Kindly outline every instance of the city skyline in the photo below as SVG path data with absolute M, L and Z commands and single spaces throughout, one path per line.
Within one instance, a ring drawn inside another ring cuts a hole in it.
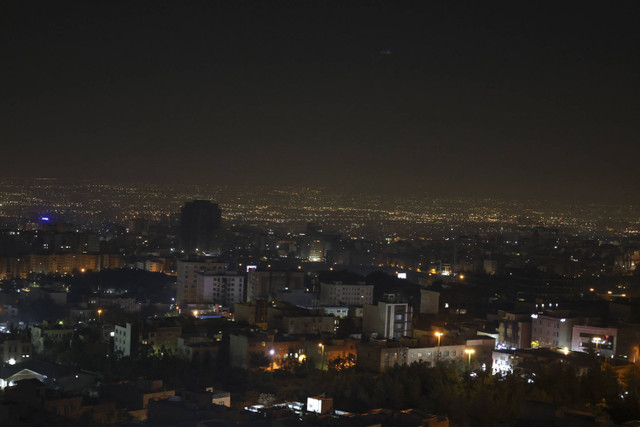
M 0 125 L 2 140 L 0 179 L 0 425 L 158 425 L 309 426 L 626 425 L 640 420 L 640 209 L 638 189 L 639 3 L 569 3 L 403 2 L 392 0 L 138 0 L 125 2 L 4 2 L 0 7 Z
M 492 5 L 432 3 L 415 8 L 390 2 L 271 2 L 267 4 L 244 2 L 137 3 L 126 5 L 83 5 L 73 9 L 51 4 L 8 4 L 1 36 L 7 65 L 0 72 L 6 86 L 0 104 L 5 164 L 2 177 L 47 177 L 104 182 L 206 183 L 224 185 L 307 185 L 383 194 L 424 192 L 438 196 L 467 196 L 621 202 L 636 200 L 637 104 L 638 34 L 634 27 L 640 12 L 636 4 L 604 5 L 586 2 L 578 10 L 566 5 Z

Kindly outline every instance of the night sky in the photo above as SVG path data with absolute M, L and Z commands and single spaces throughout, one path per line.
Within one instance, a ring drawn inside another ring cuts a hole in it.
M 2 1 L 0 8 L 0 134 L 2 143 L 0 176 L 86 178 L 107 182 L 137 181 L 226 184 L 299 184 L 378 192 L 420 192 L 437 195 L 576 199 L 594 201 L 638 201 L 640 147 L 640 2 L 508 2 L 262 1 L 209 1 L 201 2 L 52 2 Z

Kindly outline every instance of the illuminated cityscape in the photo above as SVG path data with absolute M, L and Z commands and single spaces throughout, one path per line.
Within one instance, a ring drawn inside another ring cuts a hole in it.
M 188 399 L 212 399 L 213 407 L 198 405 L 208 419 L 263 416 L 321 421 L 314 413 L 341 419 L 347 412 L 328 409 L 342 404 L 354 420 L 390 416 L 371 411 L 384 403 L 354 402 L 325 382 L 346 372 L 360 383 L 377 371 L 398 382 L 403 369 L 424 369 L 426 385 L 438 365 L 467 382 L 487 375 L 523 382 L 517 411 L 508 417 L 540 419 L 529 412 L 537 377 L 559 374 L 547 365 L 550 359 L 589 375 L 610 365 L 617 376 L 635 375 L 640 329 L 634 310 L 640 295 L 640 238 L 637 205 L 566 204 L 546 201 L 512 201 L 492 199 L 447 199 L 412 196 L 380 197 L 316 188 L 264 188 L 71 183 L 56 179 L 4 179 L 0 185 L 0 272 L 4 357 L 8 374 L 1 384 L 10 399 L 20 399 L 22 368 L 41 375 L 56 369 L 85 369 L 84 385 L 59 387 L 45 408 L 73 421 L 93 407 L 85 393 L 99 393 L 105 404 L 92 418 L 106 424 L 123 422 L 126 413 L 154 426 L 176 405 L 173 423 L 189 417 Z M 272 384 L 283 388 L 296 374 L 319 378 L 305 407 L 301 389 L 290 396 L 264 392 L 254 401 L 250 394 L 262 386 L 241 386 L 215 366 L 227 365 L 259 375 L 281 374 Z M 466 417 L 447 410 L 448 403 L 425 397 L 401 423 L 439 422 L 456 424 Z M 110 373 L 111 385 L 95 386 L 104 369 L 123 368 L 132 362 L 146 373 L 143 380 Z M 215 405 L 230 406 L 230 398 L 239 399 L 244 416 L 232 410 L 224 416 L 212 411 Z M 186 372 L 178 379 L 151 368 L 156 363 Z M 147 396 L 153 404 L 141 408 L 133 396 Z M 54 406 L 68 404 L 71 398 L 78 406 L 66 413 Z M 215 382 L 228 391 L 205 391 L 204 385 Z M 416 397 L 406 396 L 404 403 L 394 403 L 389 410 L 401 408 Z M 320 404 L 312 400 L 323 393 L 328 398 Z M 496 382 L 485 393 L 505 387 Z M 91 335 L 96 341 L 90 346 L 85 340 Z
M 639 6 L 631 2 L 565 4 L 457 2 L 195 0 L 187 2 L 9 2 L 3 7 L 0 117 L 2 140 L 0 179 L 0 426 L 360 427 L 533 426 L 628 426 L 640 421 L 640 207 L 638 191 Z

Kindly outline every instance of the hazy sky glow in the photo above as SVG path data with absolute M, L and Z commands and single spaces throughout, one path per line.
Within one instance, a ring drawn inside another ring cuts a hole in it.
M 384 1 L 228 1 L 190 2 L 89 2 L 67 7 L 58 2 L 5 2 L 0 14 L 2 92 L 0 96 L 3 176 L 43 176 L 121 181 L 255 183 L 327 185 L 378 191 L 423 191 L 461 195 L 469 194 L 623 200 L 637 200 L 637 166 L 640 155 L 639 131 L 640 5 L 635 2 L 585 2 L 578 7 L 516 2 L 490 6 L 473 2 L 421 2 L 411 3 Z

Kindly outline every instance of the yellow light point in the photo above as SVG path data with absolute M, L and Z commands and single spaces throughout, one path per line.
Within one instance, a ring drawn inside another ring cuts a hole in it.
M 607 291 L 607 292 L 610 296 L 612 293 L 612 291 Z
M 469 369 L 471 365 L 471 357 L 475 352 L 475 350 L 473 349 L 465 349 L 464 351 L 468 355 L 468 359 Z
M 590 292 L 594 292 L 594 288 L 590 288 Z
M 564 347 L 563 350 L 562 350 L 565 355 L 568 355 L 569 354 L 569 350 L 568 347 Z
M 465 276 L 461 274 L 460 276 L 459 274 L 459 277 L 461 280 L 464 279 Z

